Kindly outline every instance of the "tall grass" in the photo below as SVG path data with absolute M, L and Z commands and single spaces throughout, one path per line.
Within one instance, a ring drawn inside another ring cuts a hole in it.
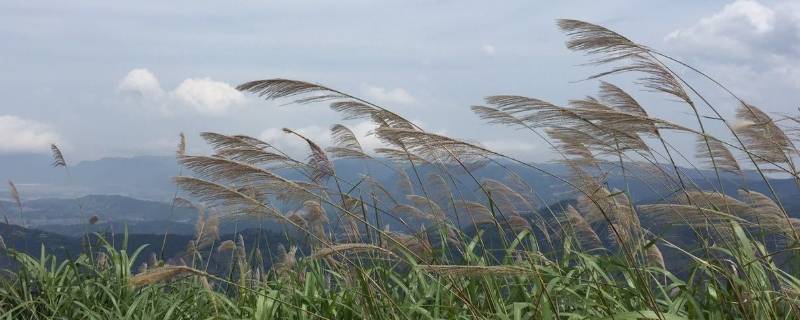
M 725 119 L 708 99 L 675 70 L 681 68 L 708 77 L 695 68 L 605 28 L 581 21 L 560 19 L 558 26 L 568 34 L 567 48 L 590 54 L 593 64 L 609 68 L 587 79 L 599 79 L 622 73 L 635 74 L 640 85 L 678 101 L 671 108 L 692 113 L 694 121 L 684 124 L 652 116 L 626 89 L 601 79 L 598 96 L 570 101 L 566 107 L 521 95 L 495 95 L 471 110 L 488 124 L 518 128 L 553 148 L 570 175 L 558 175 L 532 163 L 456 138 L 432 133 L 383 106 L 319 84 L 283 79 L 250 81 L 237 88 L 267 98 L 298 104 L 328 104 L 346 119 L 367 119 L 375 124 L 374 134 L 384 145 L 371 153 L 364 150 L 355 134 L 342 123 L 331 126 L 334 145 L 326 149 L 291 128 L 283 131 L 309 147 L 307 159 L 295 159 L 267 142 L 249 136 L 202 133 L 202 137 L 215 151 L 210 155 L 186 155 L 183 138 L 177 159 L 191 175 L 174 178 L 187 198 L 176 198 L 172 205 L 196 206 L 200 212 L 196 234 L 183 255 L 166 262 L 155 257 L 141 266 L 132 265 L 137 254 L 108 245 L 62 263 L 43 253 L 38 259 L 9 249 L 5 252 L 21 265 L 0 282 L 0 309 L 4 318 L 182 318 L 325 319 L 466 318 L 519 319 L 558 318 L 663 319 L 796 318 L 798 314 L 797 246 L 799 221 L 787 212 L 771 183 L 773 175 L 800 181 L 795 162 L 799 155 L 795 146 L 798 117 L 787 115 L 777 121 L 709 78 L 740 103 L 735 119 Z M 283 225 L 287 245 L 266 254 L 275 262 L 269 270 L 262 265 L 267 248 L 249 247 L 242 237 L 219 243 L 218 224 L 247 216 Z M 547 206 L 552 202 L 521 178 L 520 168 L 544 174 L 569 187 L 575 205 Z M 681 164 L 689 159 L 665 137 L 675 132 L 696 137 L 696 159 L 687 163 L 710 169 L 712 184 L 695 181 Z M 638 204 L 631 200 L 631 181 L 642 181 L 663 195 L 658 203 Z M 338 175 L 334 159 L 355 159 L 364 163 L 364 174 L 355 180 Z M 394 174 L 395 187 L 370 174 L 370 166 L 389 167 Z M 507 179 L 484 179 L 476 172 L 486 165 L 505 169 Z M 767 195 L 751 190 L 744 179 L 754 171 L 768 188 Z M 211 256 L 227 256 L 228 271 L 208 273 Z M 607 177 L 621 174 L 626 188 L 610 188 Z M 727 132 L 713 136 L 707 129 L 710 122 L 722 124 Z M 723 190 L 734 179 L 740 190 Z M 667 228 L 677 232 L 678 238 L 668 236 Z

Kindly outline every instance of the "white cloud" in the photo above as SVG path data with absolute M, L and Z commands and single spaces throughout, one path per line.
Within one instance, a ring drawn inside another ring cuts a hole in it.
M 119 83 L 118 90 L 123 93 L 133 93 L 139 98 L 142 105 L 155 109 L 164 115 L 169 115 L 179 108 L 191 110 L 204 115 L 216 116 L 226 114 L 231 108 L 242 105 L 246 102 L 245 96 L 229 84 L 207 78 L 191 78 L 183 80 L 173 91 L 165 92 L 156 76 L 147 69 L 132 69 Z
M 139 94 L 142 97 L 146 99 L 158 99 L 165 95 L 160 83 L 153 73 L 146 69 L 140 68 L 131 70 L 120 82 L 117 89 L 122 92 Z
M 800 88 L 800 2 L 794 1 L 761 2 L 754 0 L 737 0 L 726 5 L 717 12 L 700 19 L 693 25 L 673 31 L 664 38 L 669 53 L 681 56 L 692 64 L 700 67 L 747 99 L 772 104 L 771 109 L 786 107 L 787 94 Z
M 678 29 L 668 34 L 665 39 L 672 49 L 698 55 L 720 58 L 744 59 L 753 58 L 764 59 L 763 55 L 797 55 L 798 27 L 800 27 L 800 11 L 790 3 L 777 4 L 772 7 L 768 7 L 754 0 L 738 0 L 723 7 L 720 11 L 701 19 L 690 27 Z
M 218 115 L 226 113 L 231 107 L 243 104 L 246 101 L 244 95 L 227 83 L 212 80 L 208 78 L 200 79 L 185 79 L 173 92 L 174 96 L 180 101 L 186 105 L 194 108 L 197 112 L 210 115 Z
M 0 141 L 0 152 L 48 152 L 50 144 L 58 143 L 60 139 L 59 135 L 49 126 L 36 121 L 25 119 L 10 115 L 0 115 L 0 137 L 4 137 Z
M 373 86 L 365 83 L 362 87 L 362 92 L 370 99 L 380 103 L 397 104 L 405 105 L 414 103 L 416 99 L 403 88 L 387 89 L 383 87 Z
M 493 45 L 485 44 L 487 45 L 483 45 L 481 49 L 487 55 L 491 56 L 495 55 L 496 51 L 495 47 Z

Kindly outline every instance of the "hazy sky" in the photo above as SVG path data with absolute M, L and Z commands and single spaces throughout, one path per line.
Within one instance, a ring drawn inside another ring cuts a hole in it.
M 580 65 L 588 58 L 564 49 L 564 36 L 555 28 L 555 18 L 574 18 L 602 24 L 643 43 L 689 61 L 723 81 L 749 101 L 771 112 L 796 110 L 800 96 L 800 7 L 795 1 L 563 1 L 147 1 L 60 1 L 4 0 L 0 6 L 0 154 L 48 151 L 49 143 L 58 142 L 69 159 L 77 160 L 174 152 L 179 131 L 187 134 L 191 151 L 205 152 L 197 133 L 204 131 L 251 135 L 270 140 L 297 152 L 303 147 L 278 131 L 282 127 L 296 128 L 324 144 L 328 127 L 341 119 L 325 106 L 284 106 L 239 93 L 232 88 L 248 80 L 281 77 L 319 82 L 380 103 L 434 131 L 450 134 L 535 161 L 547 160 L 549 153 L 544 144 L 530 135 L 483 124 L 468 109 L 490 94 L 514 94 L 531 96 L 558 103 L 595 93 L 597 82 L 575 82 L 600 69 Z M 691 119 L 686 107 L 651 93 L 640 92 L 654 114 L 679 121 Z M 710 94 L 728 116 L 737 105 L 720 94 Z M 363 135 L 371 129 L 366 123 L 346 122 Z M 616 83 L 640 93 L 628 79 L 620 78 Z M 374 139 L 365 138 L 364 145 L 374 145 Z

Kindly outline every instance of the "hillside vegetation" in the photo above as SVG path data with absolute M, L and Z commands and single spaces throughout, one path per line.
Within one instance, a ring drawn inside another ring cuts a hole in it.
M 86 236 L 77 255 L 60 260 L 46 254 L 29 255 L 9 246 L 3 251 L 20 266 L 0 279 L 0 317 L 11 319 L 107 319 L 741 319 L 795 319 L 800 313 L 799 219 L 793 217 L 778 194 L 795 194 L 800 186 L 797 143 L 800 118 L 790 115 L 772 115 L 748 103 L 695 68 L 601 26 L 574 20 L 560 20 L 557 25 L 567 34 L 567 48 L 586 53 L 601 72 L 587 78 L 599 84 L 599 94 L 556 105 L 540 99 L 515 95 L 493 95 L 471 111 L 491 125 L 512 127 L 553 149 L 565 170 L 557 172 L 461 139 L 433 133 L 386 107 L 319 84 L 287 79 L 256 80 L 239 85 L 238 90 L 294 104 L 328 104 L 346 120 L 365 119 L 375 123 L 373 134 L 384 144 L 373 153 L 365 151 L 355 134 L 344 124 L 331 125 L 334 146 L 324 149 L 304 135 L 285 127 L 286 138 L 309 147 L 308 158 L 296 160 L 269 143 L 249 136 L 205 133 L 201 136 L 214 152 L 209 155 L 189 155 L 182 135 L 176 158 L 187 173 L 174 179 L 182 194 L 173 201 L 175 208 L 195 208 L 199 213 L 194 234 L 180 253 L 169 257 L 161 251 L 139 264 L 142 248 L 130 248 L 125 239 L 111 241 Z M 606 81 L 618 73 L 637 78 L 636 85 L 668 97 L 677 112 L 689 112 L 694 120 L 683 124 L 652 116 L 631 91 Z M 243 235 L 221 239 L 220 225 L 234 224 L 242 217 L 280 225 L 283 240 L 262 242 Z M 696 74 L 739 102 L 735 119 L 727 119 L 684 75 Z M 564 190 L 541 190 L 522 177 L 533 172 L 564 185 Z M 344 178 L 333 160 L 352 159 L 363 165 L 360 175 Z M 668 137 L 674 134 L 694 137 L 696 153 L 683 155 Z M 488 166 L 503 172 L 503 178 L 487 178 L 476 173 Z M 392 179 L 374 178 L 372 168 L 388 168 Z M 68 168 L 60 151 L 54 146 L 54 165 Z M 647 201 L 631 199 L 648 189 Z M 22 208 L 18 192 L 12 190 L 20 213 Z M 553 204 L 554 194 L 568 200 Z M 689 161 L 690 170 L 677 165 Z

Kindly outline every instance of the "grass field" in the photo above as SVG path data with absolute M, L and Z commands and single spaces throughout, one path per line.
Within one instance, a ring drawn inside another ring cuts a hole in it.
M 492 96 L 471 111 L 491 125 L 514 127 L 552 149 L 572 173 L 561 177 L 527 162 L 460 139 L 430 132 L 389 109 L 322 85 L 286 79 L 257 80 L 240 85 L 239 90 L 296 104 L 328 104 L 346 119 L 368 119 L 377 126 L 373 133 L 384 145 L 373 153 L 365 151 L 355 134 L 346 125 L 332 124 L 331 132 L 335 145 L 325 149 L 300 133 L 286 128 L 287 137 L 309 147 L 308 159 L 295 159 L 264 141 L 247 136 L 204 133 L 202 137 L 215 152 L 211 155 L 188 155 L 182 135 L 177 156 L 187 175 L 174 178 L 183 196 L 174 198 L 174 206 L 195 206 L 201 213 L 195 236 L 181 257 L 154 257 L 142 265 L 134 265 L 138 248 L 88 241 L 82 256 L 61 262 L 44 253 L 36 258 L 8 248 L 3 251 L 17 261 L 20 267 L 0 278 L 0 317 L 8 319 L 604 319 L 796 319 L 800 313 L 797 246 L 800 221 L 789 214 L 770 185 L 770 177 L 790 178 L 800 187 L 796 144 L 800 118 L 786 114 L 777 118 L 748 103 L 694 67 L 597 25 L 575 20 L 559 20 L 558 25 L 567 34 L 567 48 L 586 53 L 601 72 L 588 78 L 599 83 L 599 94 L 558 106 L 536 98 L 508 95 Z M 479 179 L 472 173 L 484 166 L 509 164 L 550 175 L 570 188 L 576 204 L 555 209 L 511 169 L 504 180 Z M 219 241 L 219 225 L 243 216 L 283 224 L 287 245 L 274 252 L 235 240 Z M 667 96 L 676 112 L 690 112 L 696 121 L 682 124 L 654 117 L 626 89 L 603 80 L 619 73 L 637 77 L 637 85 Z M 771 192 L 759 193 L 742 184 L 737 190 L 700 190 L 684 171 L 698 168 L 711 169 L 710 181 L 747 173 L 760 176 Z M 629 199 L 630 190 L 610 188 L 605 180 L 612 171 L 627 179 L 649 181 L 665 194 L 659 203 L 637 204 Z M 333 159 L 360 159 L 366 166 L 390 167 L 396 175 L 391 186 L 370 176 L 368 169 L 357 182 L 338 177 Z M 682 76 L 689 73 L 703 78 L 739 102 L 735 119 L 725 119 L 707 97 Z M 673 133 L 691 135 L 696 142 L 696 154 L 683 154 L 664 136 Z M 208 272 L 210 255 L 227 256 L 227 272 Z M 663 234 L 667 225 L 682 229 L 680 243 Z M 54 146 L 54 165 L 69 168 L 58 148 Z M 277 171 L 299 173 L 304 179 L 288 179 Z M 262 266 L 265 256 L 276 262 L 269 268 Z M 708 133 L 708 126 L 721 127 L 720 134 Z M 463 195 L 464 190 L 476 190 L 477 197 Z M 647 176 L 626 176 L 631 172 L 648 172 Z M 680 165 L 688 160 L 692 169 Z

